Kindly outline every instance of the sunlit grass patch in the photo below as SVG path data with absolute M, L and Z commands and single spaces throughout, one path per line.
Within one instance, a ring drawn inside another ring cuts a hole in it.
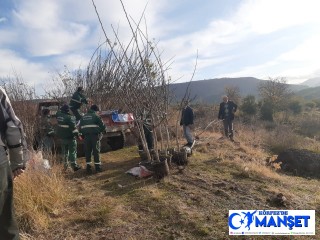
M 20 228 L 22 232 L 35 232 L 40 231 L 49 227 L 52 218 L 59 216 L 62 212 L 70 196 L 66 187 L 67 183 L 62 173 L 62 168 L 58 166 L 54 166 L 49 170 L 37 170 L 30 168 L 14 182 L 15 186 L 15 191 L 14 196 L 16 212 Z

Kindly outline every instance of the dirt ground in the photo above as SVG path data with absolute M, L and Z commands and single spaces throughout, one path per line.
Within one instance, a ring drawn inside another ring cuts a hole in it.
M 316 209 L 316 234 L 320 231 L 320 183 L 318 179 L 308 179 L 281 174 L 267 167 L 263 163 L 268 154 L 253 144 L 233 143 L 227 140 L 219 140 L 220 135 L 215 133 L 201 134 L 186 169 L 181 172 L 173 165 L 170 170 L 170 176 L 160 181 L 151 178 L 145 179 L 139 179 L 124 173 L 138 164 L 140 160 L 136 147 L 129 147 L 114 152 L 102 153 L 103 173 L 89 175 L 83 170 L 68 174 L 67 187 L 70 192 L 67 208 L 52 217 L 53 222 L 48 230 L 38 234 L 34 239 L 100 240 L 109 239 L 253 239 L 319 239 L 320 236 L 294 237 L 279 237 L 274 238 L 265 236 L 260 238 L 242 237 L 233 237 L 228 235 L 228 209 Z M 271 200 L 281 192 L 286 198 L 285 205 L 279 206 Z M 84 166 L 84 158 L 78 162 Z

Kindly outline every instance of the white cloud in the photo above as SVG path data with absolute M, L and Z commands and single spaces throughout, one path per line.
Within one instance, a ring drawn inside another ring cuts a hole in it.
M 235 66 L 237 70 L 231 69 L 224 73 L 214 73 L 206 78 L 230 76 L 250 76 L 263 77 L 284 74 L 290 76 L 312 74 L 317 71 L 316 64 L 320 51 L 316 43 L 320 40 L 319 36 L 310 37 L 306 42 L 285 53 L 275 54 L 271 57 L 265 57 L 266 63 L 258 63 L 242 61 L 241 48 L 248 44 L 252 44 L 252 49 L 248 48 L 247 56 L 253 58 L 257 55 L 254 51 L 255 43 L 252 39 L 267 35 L 272 42 L 271 33 L 279 33 L 278 39 L 282 30 L 313 24 L 313 29 L 318 29 L 320 22 L 318 15 L 320 4 L 319 0 L 310 0 L 306 1 L 298 0 L 244 0 L 240 3 L 240 7 L 227 16 L 216 19 L 214 15 L 210 21 L 202 23 L 202 27 L 192 33 L 182 22 L 175 22 L 163 15 L 169 10 L 173 13 L 181 14 L 180 4 L 188 4 L 188 0 L 172 3 L 168 0 L 123 0 L 128 14 L 137 22 L 140 18 L 143 10 L 147 3 L 146 18 L 142 20 L 141 29 L 146 30 L 145 22 L 146 20 L 149 39 L 155 38 L 160 41 L 158 46 L 164 62 L 174 56 L 174 61 L 170 75 L 179 77 L 184 76 L 180 81 L 188 81 L 193 71 L 197 50 L 199 55 L 196 77 L 211 73 L 203 73 L 207 69 L 221 66 L 228 64 Z M 7 66 L 0 69 L 10 71 L 14 68 L 31 81 L 30 67 L 37 70 L 36 79 L 43 79 L 47 72 L 66 65 L 70 68 L 77 68 L 86 65 L 89 58 L 97 45 L 105 40 L 91 1 L 67 0 L 48 0 L 44 1 L 32 0 L 16 0 L 15 9 L 11 18 L 0 18 L 0 23 L 4 21 L 13 26 L 0 31 L 0 44 L 33 57 L 55 57 L 49 61 L 50 65 L 35 63 L 25 59 L 13 51 L 6 51 L 9 62 L 0 59 L 0 65 Z M 115 27 L 122 42 L 127 43 L 131 38 L 132 34 L 119 0 L 95 0 L 103 25 L 110 39 L 114 39 L 111 24 Z M 196 20 L 197 16 L 192 15 L 194 9 L 189 9 L 190 13 L 184 15 Z M 292 64 L 298 61 L 302 62 L 299 68 Z
M 257 65 L 243 67 L 241 70 L 237 71 L 231 71 L 228 73 L 218 75 L 217 77 L 243 77 L 254 76 L 258 78 L 265 79 L 270 76 L 271 77 L 275 76 L 273 72 L 270 72 L 270 69 L 277 65 L 277 62 L 273 61 L 271 61 L 266 63 Z
M 0 23 L 8 21 L 7 20 L 7 18 L 3 17 L 0 18 Z
M 44 65 L 30 62 L 22 58 L 18 55 L 10 50 L 6 50 L 0 49 L 0 59 L 5 59 L 5 61 L 1 61 L 0 68 L 0 78 L 6 78 L 12 76 L 16 73 L 20 75 L 21 73 L 22 78 L 30 84 L 35 86 L 41 83 L 50 81 L 50 77 L 45 66 Z
M 235 19 L 239 24 L 244 26 L 248 28 L 252 31 L 261 34 L 265 34 L 269 33 L 293 26 L 302 25 L 306 23 L 313 22 L 320 22 L 319 16 L 318 9 L 320 9 L 320 2 L 316 0 L 310 0 L 306 1 L 300 0 L 261 0 L 257 1 L 253 0 L 246 0 L 237 13 Z
M 231 73 L 227 76 L 252 76 L 252 75 L 264 78 L 268 76 L 275 77 L 279 76 L 287 78 L 289 82 L 296 83 L 306 79 L 319 76 L 319 65 L 320 47 L 319 49 L 320 35 L 316 34 L 311 37 L 303 42 L 301 44 L 290 50 L 281 54 L 271 61 L 263 64 L 248 66 L 242 70 Z
M 301 44 L 297 46 L 293 49 L 288 52 L 284 53 L 278 57 L 280 58 L 278 59 L 285 61 L 312 62 L 317 62 L 319 61 L 320 51 L 319 44 L 320 40 L 320 36 L 319 34 L 311 37 L 312 38 L 307 39 Z
M 318 13 L 318 9 L 320 9 L 320 2 L 316 1 L 284 0 L 280 1 L 272 0 L 262 0 L 256 1 L 252 0 L 248 0 L 243 2 L 236 14 L 232 18 L 221 21 L 212 21 L 211 26 L 215 26 L 216 31 L 211 31 L 211 35 L 219 35 L 217 32 L 226 34 L 220 36 L 223 41 L 214 41 L 222 46 L 232 43 L 244 43 L 256 35 L 273 33 L 285 29 L 289 29 L 298 26 L 308 26 L 317 29 L 315 26 L 319 27 L 320 21 Z M 245 65 L 238 71 L 231 71 L 228 73 L 220 74 L 216 77 L 225 77 L 254 76 L 264 78 L 270 76 L 274 77 L 281 76 L 287 77 L 289 81 L 296 79 L 306 79 L 310 77 L 314 77 L 317 73 L 318 68 L 318 59 L 320 52 L 318 45 L 320 38 L 316 31 L 305 35 L 310 38 L 305 40 L 302 44 L 289 51 L 279 55 L 275 55 L 266 62 L 257 64 L 253 63 Z M 269 41 L 276 41 L 279 39 L 274 39 L 270 38 Z M 206 53 L 211 54 L 214 52 L 210 51 Z M 302 33 L 298 33 L 300 38 Z M 299 64 L 297 68 L 297 61 Z M 228 34 L 228 28 L 230 31 Z M 206 45 L 204 41 L 202 43 Z
M 51 29 L 57 26 L 59 22 L 59 6 L 56 2 L 51 0 L 47 1 L 37 1 L 35 0 L 23 1 L 19 0 L 19 4 L 15 5 L 18 7 L 13 11 L 13 16 L 14 16 L 18 25 L 27 29 L 34 29 L 32 30 L 39 29 Z
M 77 50 L 83 46 L 82 42 L 85 36 L 88 32 L 88 26 L 73 22 L 63 21 L 60 17 L 61 10 L 57 2 L 53 1 L 40 1 L 31 0 L 27 1 L 23 1 L 14 12 L 15 25 L 20 36 L 25 41 L 21 41 L 21 45 L 26 49 L 24 50 L 34 56 L 44 56 L 64 53 L 69 51 L 71 52 Z
M 20 38 L 25 39 L 19 44 L 28 52 L 34 56 L 42 56 L 58 54 L 77 51 L 84 48 L 94 48 L 99 43 L 103 42 L 105 38 L 100 26 L 98 19 L 91 1 L 82 1 L 80 5 L 79 0 L 49 0 L 45 1 L 31 0 L 25 1 L 19 0 L 13 15 L 14 19 L 15 27 L 14 31 L 19 32 Z M 108 36 L 113 41 L 114 35 L 111 25 L 118 31 L 119 38 L 126 43 L 130 40 L 132 35 L 126 18 L 119 0 L 108 1 L 100 0 L 94 0 L 102 22 Z M 141 0 L 133 1 L 123 0 L 124 4 L 130 20 L 134 19 L 137 23 L 140 18 L 146 5 L 147 6 L 146 17 L 146 21 L 151 24 L 148 29 L 150 36 L 154 37 L 159 36 L 158 31 L 165 31 L 163 25 L 158 23 L 162 20 L 159 11 L 162 11 L 168 4 L 169 0 L 159 1 L 153 1 Z M 140 25 L 141 29 L 146 30 L 144 18 Z M 133 29 L 136 25 L 132 22 Z
M 45 56 L 63 54 L 67 52 L 71 52 L 79 50 L 86 45 L 81 41 L 85 41 L 85 36 L 88 32 L 88 28 L 83 25 L 73 23 L 69 23 L 64 29 L 51 30 L 35 31 L 31 31 L 27 33 L 27 39 L 26 44 L 27 42 L 28 51 L 32 53 L 32 55 L 37 56 Z
M 62 69 L 63 66 L 67 66 L 69 70 L 83 68 L 87 67 L 88 64 L 90 59 L 89 56 L 87 57 L 83 54 L 69 54 L 65 56 L 60 56 L 56 58 L 55 59 L 53 63 L 54 69 Z
M 8 45 L 6 44 L 10 45 L 14 43 L 18 43 L 19 40 L 18 35 L 15 31 L 10 30 L 6 30 L 2 29 L 4 30 L 0 30 L 0 46 L 1 44 L 3 48 L 3 45 Z

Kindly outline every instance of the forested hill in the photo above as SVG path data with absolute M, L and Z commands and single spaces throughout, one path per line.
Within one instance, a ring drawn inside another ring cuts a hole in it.
M 258 96 L 258 86 L 260 82 L 265 80 L 263 80 L 251 77 L 243 77 L 239 78 L 220 78 L 205 80 L 192 81 L 189 88 L 191 92 L 191 98 L 196 97 L 195 102 L 213 103 L 217 103 L 221 101 L 221 97 L 225 94 L 225 87 L 231 86 L 235 86 L 239 87 L 240 92 L 241 96 L 245 96 L 249 94 L 256 96 Z M 170 89 L 176 97 L 176 99 L 181 99 L 184 95 L 186 90 L 189 83 L 185 82 L 183 83 L 175 83 L 170 85 Z M 290 85 L 293 91 L 297 91 L 306 88 L 306 86 L 298 85 Z

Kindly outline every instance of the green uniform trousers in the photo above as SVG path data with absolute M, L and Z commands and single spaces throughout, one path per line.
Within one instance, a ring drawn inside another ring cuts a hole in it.
M 95 164 L 99 165 L 101 164 L 100 159 L 100 138 L 99 134 L 85 134 L 84 137 L 85 151 L 86 163 L 89 164 L 91 163 L 91 156 L 93 155 Z
M 76 161 L 77 155 L 77 143 L 76 139 L 61 139 L 61 143 L 63 159 L 64 166 L 67 167 L 68 167 L 70 163 L 72 168 L 73 167 L 77 165 Z
M 82 116 L 81 117 L 80 110 L 79 109 L 75 109 L 71 107 L 70 109 L 75 117 L 77 122 L 78 121 L 80 120 Z
M 19 239 L 19 231 L 15 216 L 14 217 L 13 196 L 13 183 L 11 169 L 9 165 L 9 161 L 4 161 L 6 162 L 1 161 L 0 170 L 0 239 L 11 240 L 15 240 Z M 1 158 L 6 157 L 1 150 Z

